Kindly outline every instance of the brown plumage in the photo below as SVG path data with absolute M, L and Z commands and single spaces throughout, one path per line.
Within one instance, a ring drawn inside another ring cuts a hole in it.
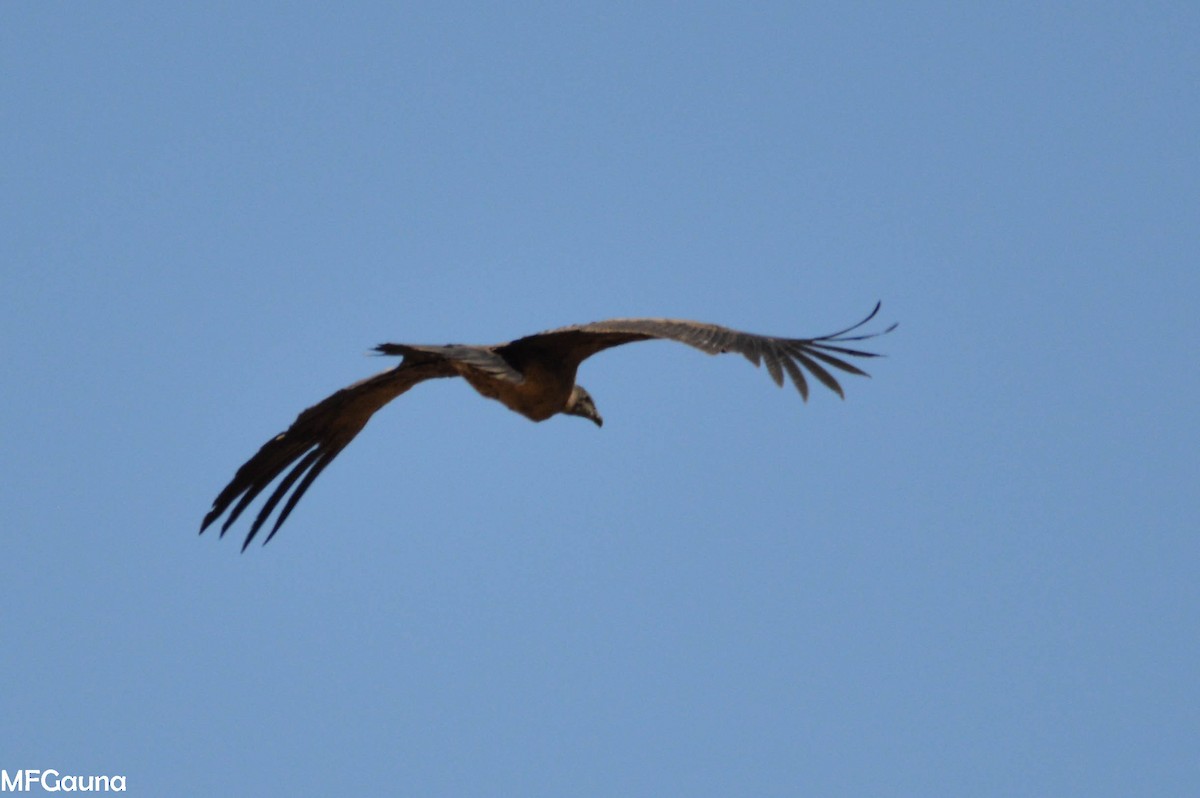
M 243 552 L 282 499 L 292 490 L 265 541 L 270 541 L 320 472 L 350 443 L 376 411 L 420 382 L 436 378 L 461 376 L 485 397 L 494 399 L 536 422 L 560 413 L 587 418 L 600 426 L 603 422 L 588 392 L 574 382 L 580 362 L 604 349 L 640 340 L 665 339 L 682 342 L 710 354 L 737 352 L 758 366 L 761 361 L 776 384 L 782 386 L 785 372 L 805 400 L 809 397 L 805 371 L 841 397 L 845 394 L 826 366 L 852 374 L 867 375 L 841 356 L 870 358 L 878 355 L 841 345 L 889 333 L 896 325 L 876 333 L 849 335 L 872 319 L 881 307 L 878 303 L 865 319 L 839 332 L 814 338 L 798 339 L 763 336 L 701 322 L 651 318 L 609 320 L 551 330 L 494 346 L 380 344 L 375 351 L 404 358 L 397 366 L 346 387 L 302 412 L 287 430 L 266 442 L 238 471 L 214 501 L 201 526 L 201 533 L 233 505 L 221 528 L 221 537 L 265 487 L 290 468 L 258 513 L 242 546 Z

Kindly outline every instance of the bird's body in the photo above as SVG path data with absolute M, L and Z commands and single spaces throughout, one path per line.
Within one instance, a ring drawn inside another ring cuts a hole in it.
M 635 341 L 659 338 L 679 341 L 711 354 L 737 351 L 756 365 L 763 361 L 773 381 L 782 386 L 785 372 L 806 400 L 809 391 L 804 371 L 841 396 L 843 391 L 826 366 L 858 375 L 866 375 L 842 357 L 876 357 L 872 354 L 840 345 L 890 332 L 894 325 L 878 333 L 847 336 L 875 316 L 879 305 L 859 323 L 837 333 L 808 339 L 797 339 L 762 336 L 705 323 L 667 319 L 617 319 L 556 329 L 493 346 L 385 344 L 375 347 L 378 353 L 403 357 L 401 364 L 340 390 L 301 413 L 287 430 L 268 441 L 238 472 L 217 497 L 202 524 L 201 532 L 233 505 L 221 529 L 222 535 L 262 490 L 291 467 L 260 510 L 242 547 L 246 548 L 282 498 L 292 491 L 266 540 L 270 540 L 318 474 L 342 451 L 378 409 L 422 381 L 460 376 L 481 394 L 538 423 L 558 414 L 581 416 L 600 426 L 603 422 L 589 393 L 575 382 L 579 364 L 588 357 L 607 348 Z
M 459 372 L 482 396 L 495 399 L 510 409 L 535 422 L 543 421 L 563 411 L 574 386 L 575 369 L 541 361 L 531 361 L 518 371 L 523 378 L 518 382 L 490 378 L 480 375 L 467 367 Z

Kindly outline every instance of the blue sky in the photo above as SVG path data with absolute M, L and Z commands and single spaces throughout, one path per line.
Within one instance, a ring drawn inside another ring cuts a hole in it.
M 15 4 L 0 9 L 0 253 L 3 344 L 0 627 L 0 767 L 127 775 L 130 794 L 1054 796 L 1185 795 L 1200 792 L 1200 546 L 1197 533 L 1200 253 L 1200 12 L 1195 4 L 638 4 Z M 196 533 L 201 516 L 238 465 L 310 403 L 387 364 L 364 354 L 379 341 L 489 343 L 560 325 L 618 316 L 679 316 L 794 337 L 825 333 L 861 318 L 878 298 L 898 330 L 880 341 L 870 380 L 847 378 L 845 402 L 821 390 L 806 404 L 737 357 L 713 358 L 671 343 L 641 343 L 596 356 L 579 373 L 607 419 L 603 431 L 572 417 L 534 425 L 452 380 L 421 386 L 383 410 L 318 481 L 267 548 Z

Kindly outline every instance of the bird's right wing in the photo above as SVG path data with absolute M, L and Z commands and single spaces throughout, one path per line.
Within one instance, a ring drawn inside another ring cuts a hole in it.
M 301 413 L 287 430 L 267 441 L 253 457 L 240 467 L 230 482 L 215 499 L 201 526 L 201 533 L 236 502 L 220 529 L 221 537 L 258 494 L 287 469 L 291 468 L 261 508 L 242 546 L 243 552 L 280 501 L 296 485 L 274 524 L 264 543 L 271 539 L 314 480 L 363 428 L 376 411 L 418 383 L 431 378 L 457 376 L 447 361 L 434 359 L 418 361 L 408 361 L 342 389 Z

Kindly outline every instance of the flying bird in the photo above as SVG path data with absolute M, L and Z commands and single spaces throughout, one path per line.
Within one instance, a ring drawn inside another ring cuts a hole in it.
M 782 387 L 785 372 L 806 402 L 809 394 L 805 371 L 844 399 L 842 388 L 826 366 L 848 373 L 868 376 L 843 357 L 871 358 L 879 355 L 843 346 L 889 333 L 897 324 L 879 332 L 850 335 L 875 317 L 881 307 L 879 302 L 861 322 L 834 333 L 814 338 L 784 338 L 759 335 L 701 322 L 655 318 L 615 319 L 554 329 L 493 346 L 382 344 L 374 348 L 378 354 L 403 357 L 397 366 L 343 388 L 300 414 L 288 429 L 266 442 L 238 471 L 214 501 L 201 526 L 200 534 L 229 509 L 220 531 L 221 537 L 264 489 L 290 467 L 261 508 L 241 546 L 244 552 L 281 500 L 288 498 L 263 544 L 270 541 L 315 479 L 363 428 L 375 412 L 420 382 L 437 378 L 462 377 L 481 394 L 538 423 L 558 414 L 582 417 L 601 427 L 603 420 L 590 394 L 574 381 L 579 364 L 602 350 L 636 341 L 665 339 L 687 344 L 709 354 L 740 353 L 757 366 L 762 362 L 775 383 Z

